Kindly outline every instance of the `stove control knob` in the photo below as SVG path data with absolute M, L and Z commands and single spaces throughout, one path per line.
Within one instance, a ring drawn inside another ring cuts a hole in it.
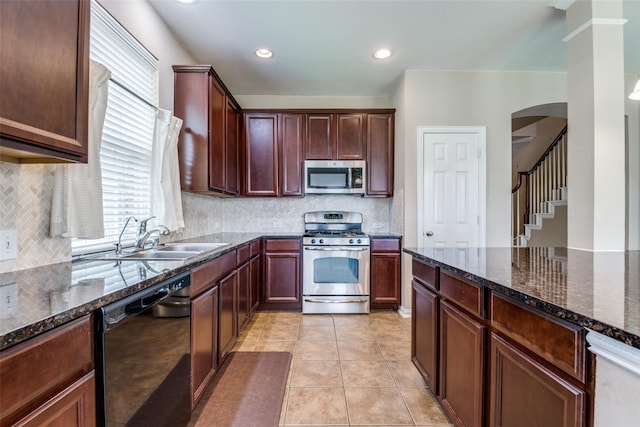
M 354 242 L 353 238 L 352 240 L 351 238 L 349 241 L 350 244 L 353 244 Z
M 324 239 L 320 239 L 319 242 L 321 244 L 325 243 L 324 242 Z
M 311 243 L 314 244 L 316 243 L 316 239 L 314 237 L 312 240 L 311 238 Z
M 358 239 L 357 242 L 359 244 L 363 243 L 362 242 L 362 239 Z

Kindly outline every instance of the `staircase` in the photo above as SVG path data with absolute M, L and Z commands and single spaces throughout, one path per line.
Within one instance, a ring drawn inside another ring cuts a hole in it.
M 565 126 L 541 157 L 529 171 L 519 172 L 516 186 L 512 190 L 512 204 L 513 210 L 512 231 L 513 243 L 514 247 L 551 246 L 567 246 L 567 183 L 566 179 L 567 171 L 567 130 Z

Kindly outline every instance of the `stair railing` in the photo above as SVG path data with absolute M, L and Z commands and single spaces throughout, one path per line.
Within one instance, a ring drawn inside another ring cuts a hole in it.
M 512 206 L 513 220 L 512 234 L 514 245 L 519 246 L 518 241 L 520 235 L 524 234 L 524 225 L 531 223 L 532 215 L 536 213 L 547 213 L 547 201 L 558 200 L 561 196 L 561 189 L 567 186 L 567 126 L 565 126 L 530 170 L 526 171 L 519 171 L 516 184 L 512 190 Z

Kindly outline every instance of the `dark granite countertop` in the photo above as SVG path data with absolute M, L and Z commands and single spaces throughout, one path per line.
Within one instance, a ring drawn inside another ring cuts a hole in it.
M 440 267 L 442 271 L 448 271 L 494 290 L 554 316 L 613 338 L 640 349 L 640 251 L 614 252 L 592 252 L 557 248 L 406 248 L 404 252 Z
M 263 237 L 283 238 L 300 237 L 300 233 L 275 233 L 271 234 L 251 233 L 221 233 L 184 240 L 181 242 L 203 242 L 212 243 L 225 242 L 231 244 L 202 254 L 187 261 L 107 261 L 88 258 L 78 261 L 61 263 L 0 274 L 0 350 L 6 348 L 79 317 L 90 313 L 94 310 L 182 272 L 188 270 L 237 248 L 241 245 Z

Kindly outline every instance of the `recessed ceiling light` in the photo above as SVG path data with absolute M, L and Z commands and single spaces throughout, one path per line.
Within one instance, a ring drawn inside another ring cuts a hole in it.
M 392 54 L 392 52 L 388 49 L 380 49 L 374 53 L 374 57 L 377 59 L 385 59 L 389 58 Z
M 188 3 L 192 3 L 196 1 L 197 0 L 177 0 L 178 2 L 188 4 Z
M 265 59 L 273 57 L 273 55 L 274 55 L 272 51 L 266 48 L 260 48 L 255 51 L 255 53 L 256 55 L 261 58 L 265 58 Z

